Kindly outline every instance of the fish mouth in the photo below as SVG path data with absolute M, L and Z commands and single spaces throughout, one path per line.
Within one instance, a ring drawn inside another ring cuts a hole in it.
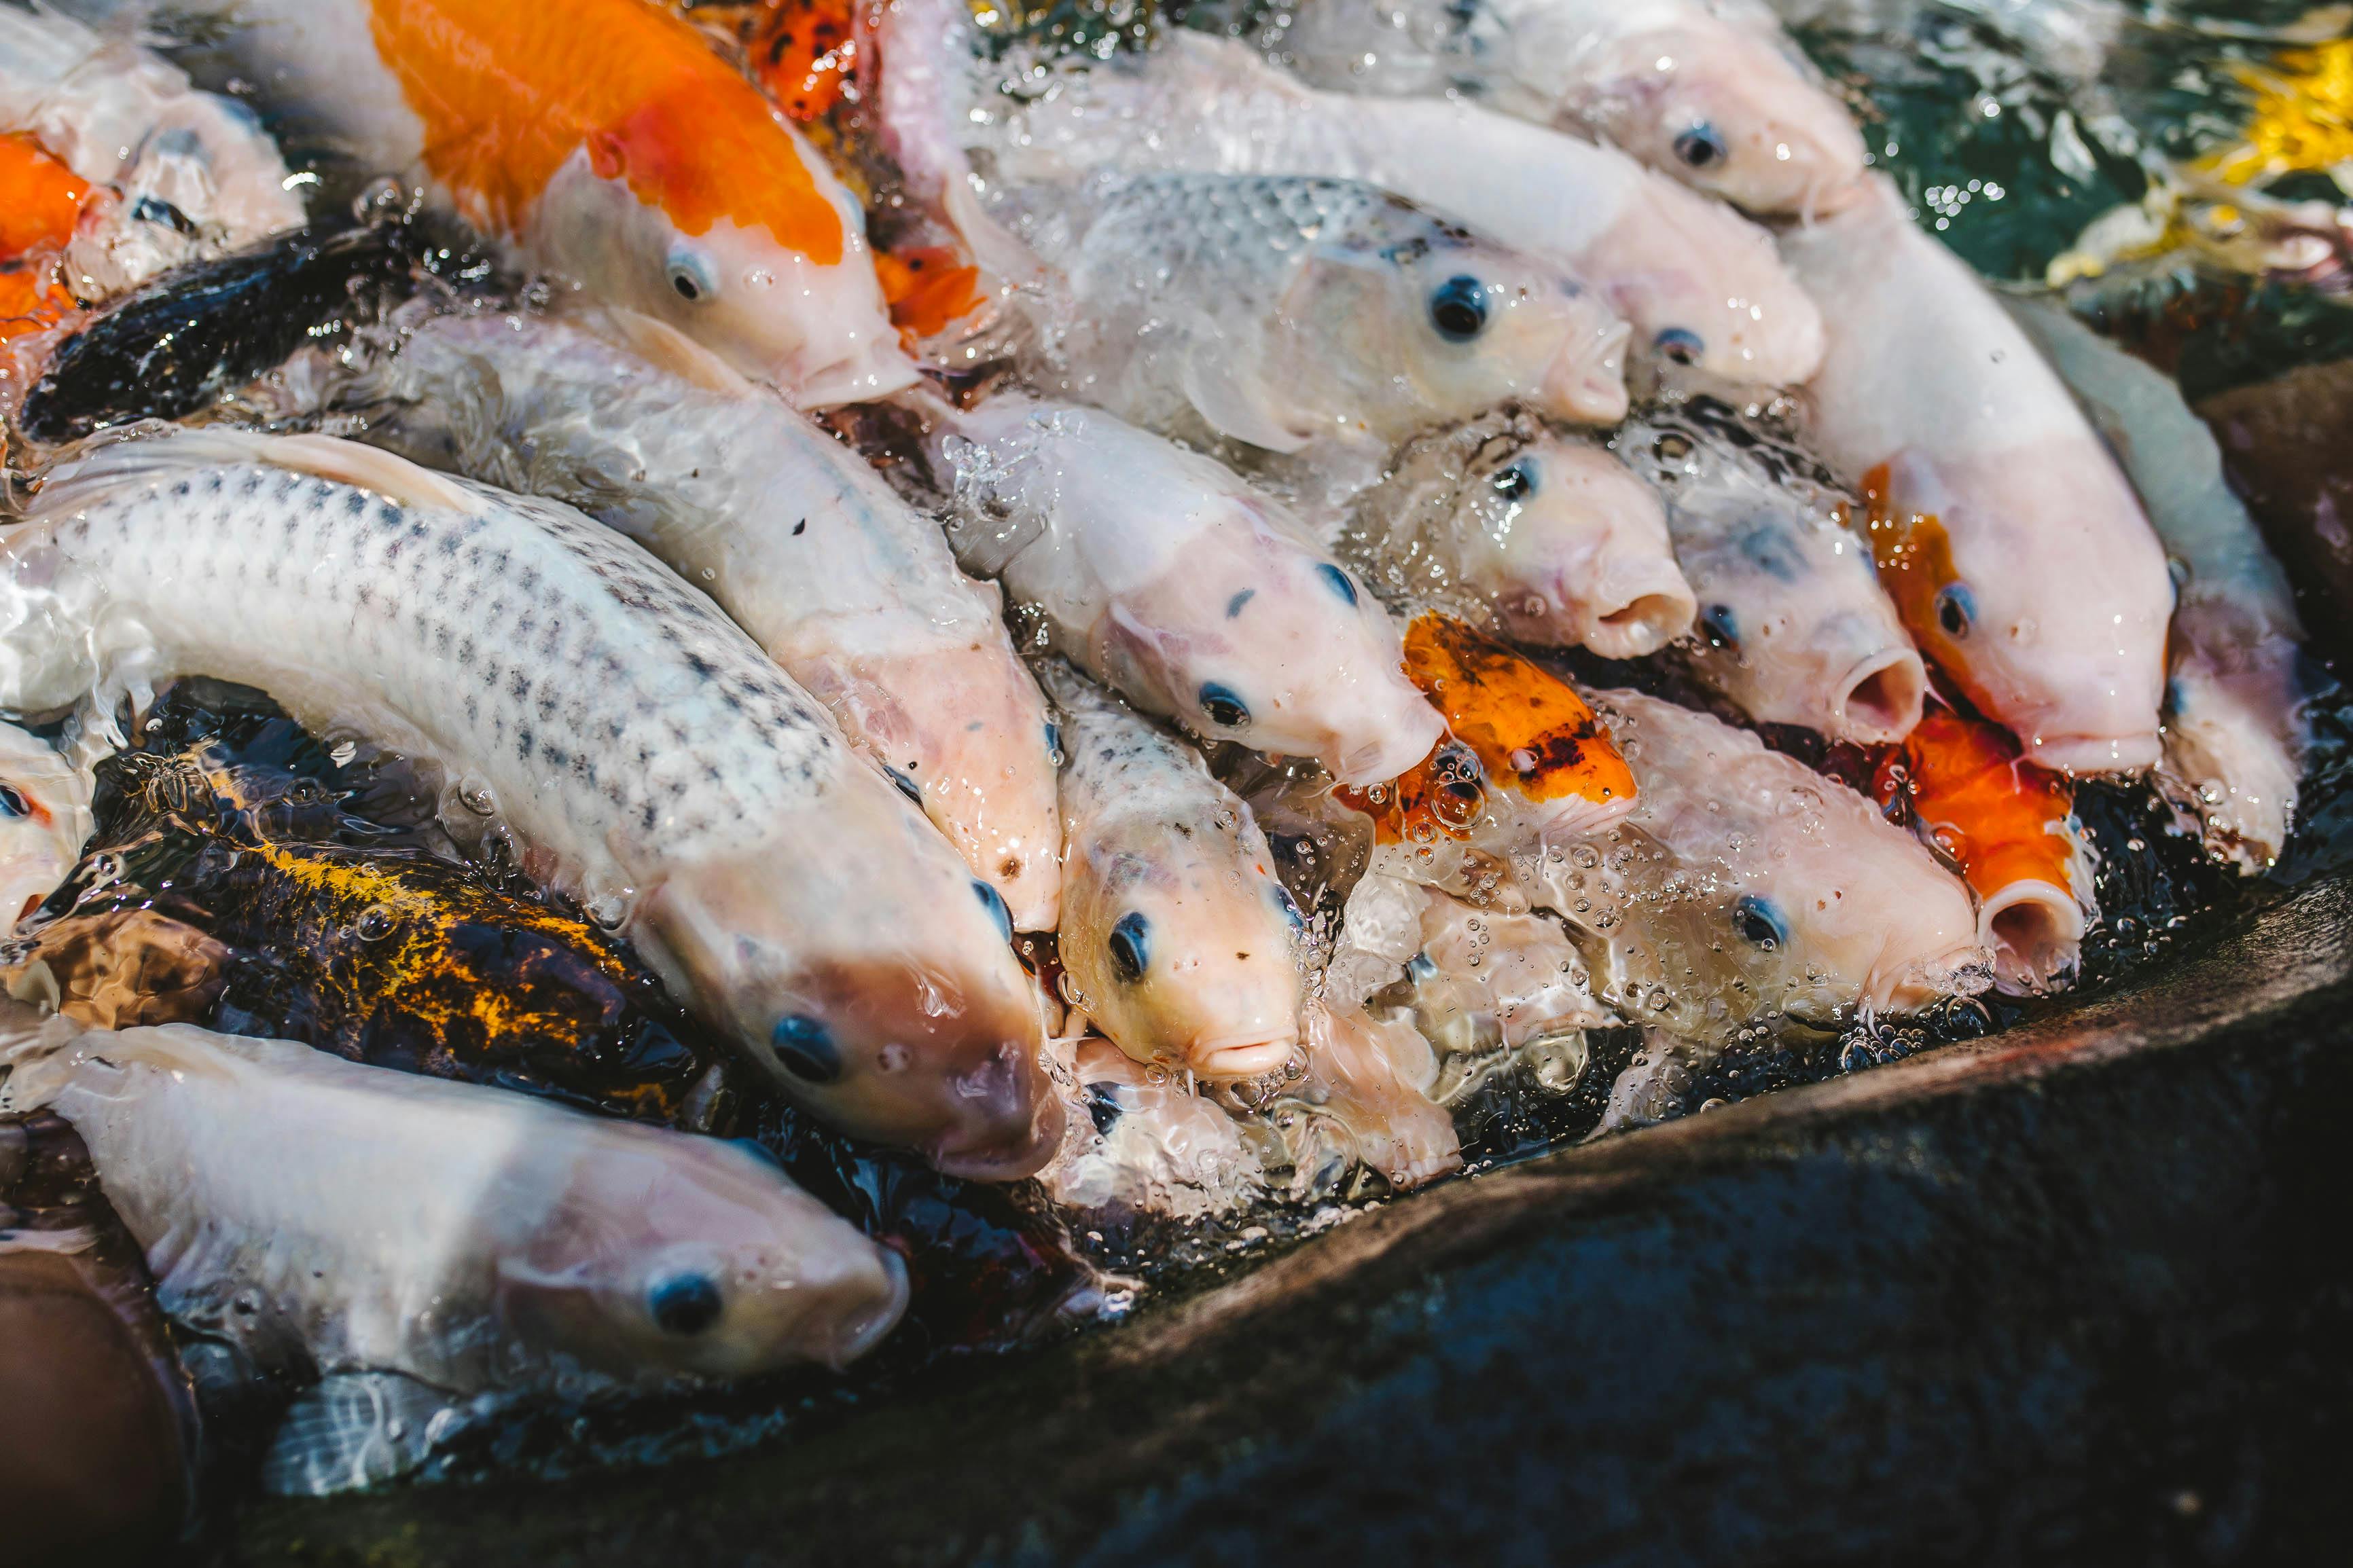
M 913 361 L 894 347 L 869 343 L 845 358 L 805 374 L 797 374 L 791 365 L 783 366 L 778 384 L 789 390 L 789 400 L 801 410 L 820 410 L 855 402 L 872 401 L 916 384 L 922 379 Z
M 1443 736 L 1445 725 L 1441 715 L 1416 694 L 1414 705 L 1424 722 L 1406 722 L 1373 740 L 1326 760 L 1338 784 L 1357 786 L 1388 782 L 1410 769 L 1430 754 Z
M 1542 388 L 1552 413 L 1574 422 L 1603 426 L 1615 425 L 1625 417 L 1630 405 L 1622 369 L 1625 349 L 1632 329 L 1622 321 L 1600 336 L 1599 346 L 1586 341 L 1570 345 L 1548 368 Z
M 1984 900 L 1978 916 L 1980 942 L 1994 952 L 1996 987 L 2010 994 L 2038 994 L 2049 989 L 2057 977 L 2077 967 L 2084 922 L 2082 909 L 2069 891 L 2045 880 L 2031 879 L 2012 883 Z
M 889 1287 L 882 1300 L 871 1310 L 840 1325 L 824 1344 L 812 1347 L 811 1357 L 837 1373 L 871 1350 L 897 1326 L 911 1299 L 911 1286 L 905 1264 L 897 1253 L 887 1247 L 878 1247 Z
M 1916 652 L 1909 648 L 1890 648 L 1863 660 L 1850 670 L 1831 696 L 1832 738 L 1868 743 L 1894 742 L 1905 737 L 1920 721 L 1927 684 L 1924 662 Z
M 930 1163 L 944 1174 L 984 1182 L 1008 1182 L 1032 1175 L 1050 1163 L 1063 1139 L 1064 1119 L 1060 1100 L 1052 1094 L 1041 1095 L 1026 1128 L 958 1141 L 952 1136 L 935 1141 L 923 1151 Z
M 1644 557 L 1627 562 L 1603 574 L 1603 584 L 1585 595 L 1588 622 L 1583 645 L 1602 657 L 1614 659 L 1633 658 L 1657 651 L 1689 630 L 1696 612 L 1696 598 L 1676 564 L 1671 559 Z
M 1235 1079 L 1256 1078 L 1283 1067 L 1297 1046 L 1296 1029 L 1285 1035 L 1261 1031 L 1192 1042 L 1186 1049 L 1187 1063 L 1194 1073 L 1205 1079 Z
M 2158 734 L 2153 730 L 2127 735 L 2068 734 L 2021 736 L 2026 759 L 2041 766 L 2074 776 L 2138 772 L 2157 765 L 2162 748 Z

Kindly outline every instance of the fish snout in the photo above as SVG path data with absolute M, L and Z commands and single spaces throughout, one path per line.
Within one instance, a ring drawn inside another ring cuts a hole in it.
M 1340 784 L 1356 786 L 1384 783 L 1409 771 L 1430 753 L 1445 734 L 1444 718 L 1416 692 L 1411 700 L 1383 704 L 1389 711 L 1368 714 L 1366 721 L 1333 731 L 1330 744 L 1317 752 Z
M 1609 555 L 1581 584 L 1564 575 L 1556 593 L 1563 601 L 1576 605 L 1582 626 L 1581 644 L 1602 657 L 1616 659 L 1638 658 L 1656 651 L 1688 632 L 1697 611 L 1695 595 L 1672 556 L 1662 552 L 1629 551 Z
M 1925 664 L 1916 651 L 1907 647 L 1885 648 L 1859 662 L 1836 683 L 1831 694 L 1829 738 L 1869 744 L 1891 743 L 1904 739 L 1920 721 L 1927 686 Z
M 775 373 L 776 384 L 788 394 L 791 402 L 801 409 L 824 409 L 854 403 L 875 401 L 915 384 L 921 379 L 913 363 L 895 343 L 871 340 L 842 357 L 805 368 L 799 355 L 791 356 Z
M 874 1348 L 901 1321 L 912 1292 L 906 1265 L 897 1253 L 875 1245 L 868 1256 L 822 1270 L 805 1265 L 789 1286 L 799 1314 L 795 1324 L 794 1347 L 798 1355 L 839 1372 Z
M 1627 322 L 1612 318 L 1607 326 L 1595 332 L 1573 334 L 1546 371 L 1540 390 L 1545 405 L 1541 411 L 1572 423 L 1608 426 L 1622 421 L 1630 405 L 1624 376 L 1625 351 L 1632 330 Z
M 2077 967 L 2084 928 L 2083 910 L 2069 890 L 2040 879 L 2013 882 L 1985 900 L 1978 912 L 1980 943 L 1992 952 L 1996 987 L 2010 994 L 2040 994 Z
M 2042 767 L 2073 776 L 2140 772 L 2157 764 L 2161 752 L 2161 739 L 2154 726 L 2145 731 L 2083 733 L 2056 733 L 2038 731 L 2020 736 L 2026 759 Z
M 1192 1041 L 1185 1051 L 1187 1067 L 1198 1077 L 1214 1079 L 1240 1079 L 1255 1078 L 1282 1068 L 1290 1058 L 1298 1045 L 1298 1029 L 1294 1026 L 1288 1030 L 1265 1029 Z
M 948 1129 L 924 1147 L 927 1158 L 943 1173 L 982 1181 L 1009 1181 L 1033 1174 L 1050 1161 L 1063 1135 L 1063 1110 L 1033 1051 L 1008 1040 L 977 1055 L 944 1079 Z

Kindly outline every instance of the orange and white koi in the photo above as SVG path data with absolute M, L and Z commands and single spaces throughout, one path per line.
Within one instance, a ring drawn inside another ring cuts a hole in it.
M 0 935 L 5 934 L 59 884 L 77 861 L 91 829 L 90 777 L 46 742 L 15 726 L 0 723 Z

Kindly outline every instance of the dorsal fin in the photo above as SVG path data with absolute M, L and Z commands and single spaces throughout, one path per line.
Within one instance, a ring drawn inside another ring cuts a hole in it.
M 26 515 L 34 520 L 70 510 L 131 487 L 206 468 L 248 464 L 270 466 L 371 490 L 403 505 L 471 512 L 480 501 L 459 482 L 383 450 L 335 437 L 315 435 L 272 436 L 219 426 L 192 429 L 174 427 L 141 438 L 117 439 L 87 448 L 49 471 Z

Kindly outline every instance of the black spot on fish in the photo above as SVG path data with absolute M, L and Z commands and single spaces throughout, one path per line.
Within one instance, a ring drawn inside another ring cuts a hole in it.
M 771 1046 L 780 1063 L 796 1077 L 811 1083 L 830 1083 L 839 1077 L 842 1068 L 839 1052 L 827 1026 L 819 1020 L 801 1014 L 780 1018 L 772 1029 Z
M 656 1281 L 648 1292 L 649 1310 L 655 1323 L 663 1332 L 681 1337 L 694 1337 L 704 1332 L 716 1324 L 723 1312 L 723 1301 L 716 1282 L 699 1271 L 670 1274 Z
M 1123 916 L 1114 925 L 1107 938 L 1107 952 L 1114 973 L 1123 982 L 1132 984 L 1140 981 L 1149 966 L 1149 928 L 1147 919 L 1140 912 L 1132 911 Z
M 1234 595 L 1228 602 L 1225 613 L 1228 619 L 1237 618 L 1250 600 L 1255 596 L 1256 589 L 1244 589 Z
M 805 533 L 808 521 L 805 518 L 797 521 L 791 532 L 794 537 L 799 537 Z
M 1356 586 L 1344 571 L 1336 565 L 1329 563 L 1319 563 L 1315 568 L 1317 574 L 1338 597 L 1353 607 L 1359 602 Z

